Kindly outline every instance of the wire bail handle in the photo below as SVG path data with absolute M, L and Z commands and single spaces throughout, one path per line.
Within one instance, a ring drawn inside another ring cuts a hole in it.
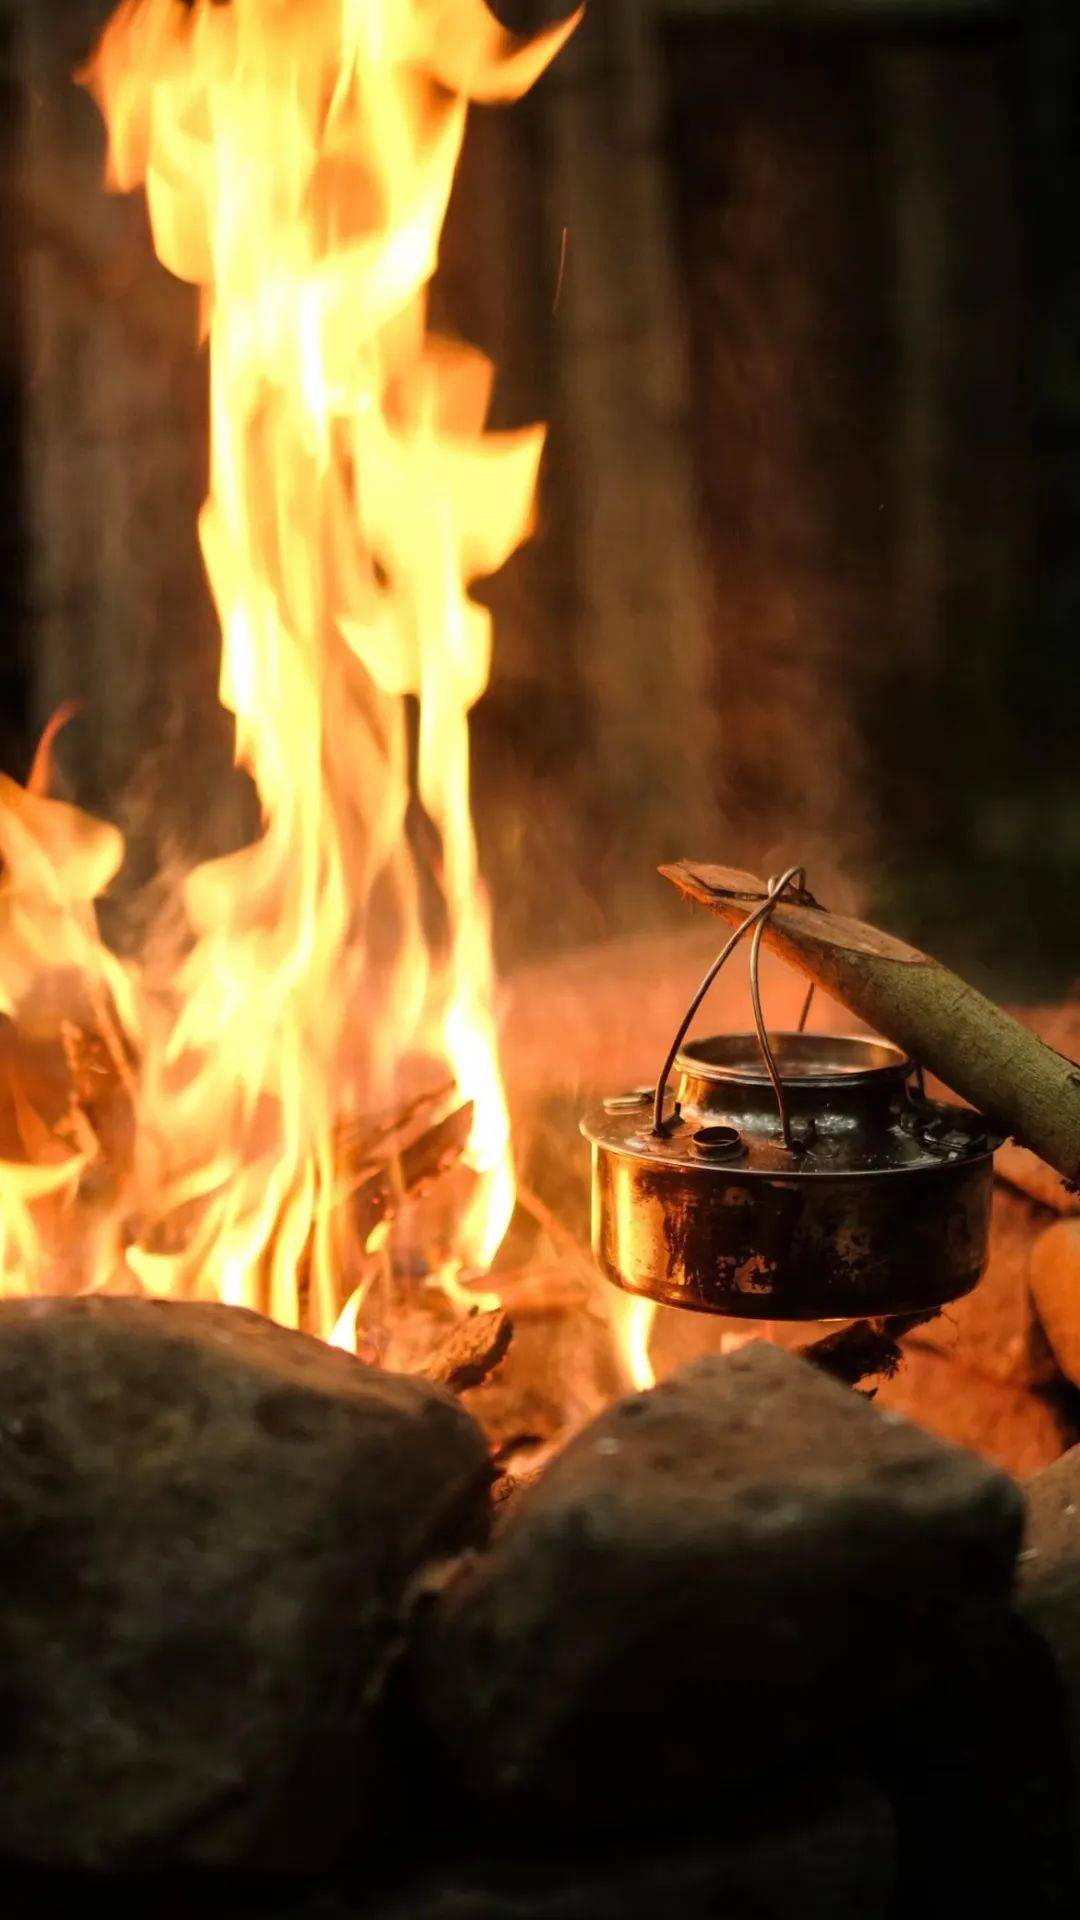
M 766 925 L 788 889 L 794 896 L 805 894 L 805 868 L 793 865 L 782 876 L 769 878 L 766 894 L 734 931 L 706 973 L 686 1012 L 669 1049 L 655 1089 L 652 1133 L 662 1139 L 681 1116 L 677 1101 L 668 1123 L 663 1118 L 664 1099 L 674 1063 L 691 1024 L 708 992 L 728 959 L 750 929 L 754 929 L 749 965 L 750 985 L 756 1031 L 764 1062 L 775 1093 L 783 1142 L 788 1151 L 796 1151 L 781 1079 L 772 1050 L 764 1018 L 760 986 L 760 951 Z M 803 1032 L 815 990 L 811 982 L 799 1019 L 798 1031 Z

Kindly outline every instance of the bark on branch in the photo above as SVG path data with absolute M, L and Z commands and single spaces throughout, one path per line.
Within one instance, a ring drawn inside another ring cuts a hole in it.
M 1049 1048 L 962 979 L 920 951 L 859 921 L 828 912 L 807 894 L 795 902 L 784 899 L 767 922 L 765 938 L 774 951 L 874 1029 L 895 1043 L 983 1113 L 998 1130 L 1036 1153 L 1072 1185 L 1080 1182 L 1080 1066 Z M 706 906 L 730 924 L 738 925 L 766 891 L 762 880 L 737 870 L 685 861 L 660 870 L 688 899 Z

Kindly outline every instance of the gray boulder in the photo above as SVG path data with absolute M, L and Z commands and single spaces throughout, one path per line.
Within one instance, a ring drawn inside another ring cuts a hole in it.
M 1023 1615 L 1048 1650 L 1060 1687 L 1068 1753 L 1064 1774 L 1068 1787 L 1074 1847 L 1080 1859 L 1080 1447 L 1075 1447 L 1026 1482 L 1027 1518 L 1023 1551 L 1020 1557 L 1019 1603 Z
M 944 1625 L 1005 1610 L 1020 1526 L 1020 1492 L 1002 1473 L 887 1414 L 782 1349 L 754 1344 L 729 1357 L 703 1359 L 652 1393 L 623 1400 L 594 1421 L 510 1508 L 489 1552 L 469 1560 L 419 1623 L 414 1670 L 417 1700 L 449 1770 L 481 1797 L 599 1819 L 712 1803 L 722 1784 L 765 1775 L 829 1734 L 865 1723 L 913 1691 L 932 1667 L 934 1639 Z
M 590 1847 L 567 1848 L 545 1836 L 545 1844 L 448 1865 L 371 1904 L 369 1889 L 353 1903 L 346 1893 L 326 1914 L 312 1915 L 310 1920 L 677 1920 L 858 1920 L 890 1920 L 895 1879 L 895 1827 L 887 1799 L 862 1779 L 837 1777 L 826 1769 L 821 1774 L 771 1784 L 766 1808 L 752 1801 L 723 1804 L 701 1829 L 636 1833 Z
M 222 1306 L 88 1298 L 0 1304 L 0 1854 L 60 1866 L 196 1865 L 314 1870 L 331 1864 L 351 1836 L 377 1819 L 382 1757 L 380 1714 L 386 1679 L 400 1651 L 412 1581 L 427 1563 L 484 1536 L 490 1466 L 482 1433 L 449 1395 L 413 1379 L 389 1375 L 250 1313 Z

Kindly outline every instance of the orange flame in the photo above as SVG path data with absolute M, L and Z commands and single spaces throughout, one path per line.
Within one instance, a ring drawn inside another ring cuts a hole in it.
M 630 1385 L 638 1391 L 650 1390 L 657 1383 L 650 1353 L 651 1338 L 657 1313 L 656 1303 L 644 1297 L 617 1294 L 611 1306 L 613 1332 L 616 1350 Z
M 390 1099 L 417 1058 L 445 1064 L 475 1114 L 466 1156 L 475 1180 L 452 1237 L 448 1282 L 484 1270 L 501 1242 L 515 1199 L 509 1123 L 498 1058 L 489 918 L 470 815 L 468 715 L 489 680 L 491 624 L 467 587 L 502 565 L 528 531 L 543 432 L 484 433 L 493 371 L 477 352 L 428 333 L 425 303 L 470 101 L 506 101 L 526 90 L 567 38 L 578 16 L 528 42 L 504 32 L 479 0 L 196 0 L 123 0 L 87 75 L 109 125 L 109 181 L 122 190 L 144 184 L 157 253 L 170 271 L 200 287 L 211 368 L 211 480 L 199 531 L 222 630 L 220 697 L 235 716 L 237 756 L 259 789 L 264 828 L 255 845 L 194 870 L 185 884 L 188 948 L 167 981 L 134 976 L 100 946 L 92 906 L 123 858 L 118 834 L 55 802 L 0 786 L 0 1010 L 17 1012 L 41 967 L 64 963 L 93 985 L 102 1020 L 139 1059 L 133 1158 L 84 1285 L 125 1285 L 246 1304 L 353 1344 L 372 1251 L 349 1245 L 333 1140 L 340 1115 Z M 86 1161 L 74 1151 L 48 1167 L 6 1162 L 0 1172 L 3 1286 L 47 1288 L 48 1246 L 34 1224 L 40 1192 L 72 1194 Z M 418 860 L 408 818 L 418 800 L 439 850 L 429 872 Z

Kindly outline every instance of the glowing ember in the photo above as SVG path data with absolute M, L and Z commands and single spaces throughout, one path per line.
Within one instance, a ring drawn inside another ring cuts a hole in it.
M 528 529 L 543 433 L 484 434 L 493 373 L 478 353 L 427 333 L 424 306 L 470 101 L 506 101 L 532 84 L 577 20 L 524 43 L 500 29 L 480 0 L 199 0 L 125 0 L 106 31 L 88 78 L 109 125 L 111 183 L 145 187 L 156 246 L 167 268 L 200 287 L 210 350 L 212 471 L 200 536 L 222 628 L 221 698 L 235 716 L 237 755 L 257 785 L 264 825 L 257 843 L 189 875 L 183 896 L 190 938 L 166 977 L 123 965 L 100 944 L 93 907 L 124 857 L 118 833 L 36 792 L 0 785 L 0 1009 L 27 1033 L 45 980 L 77 982 L 78 1032 L 92 1035 L 131 1112 L 131 1148 L 106 1157 L 90 1123 L 24 1125 L 0 1172 L 3 1289 L 114 1288 L 245 1303 L 353 1346 L 379 1248 L 356 1244 L 335 1150 L 336 1123 L 448 1072 L 475 1112 L 466 1158 L 474 1178 L 440 1248 L 451 1289 L 488 1267 L 515 1202 L 511 1143 L 497 1050 L 489 924 L 470 816 L 468 715 L 489 680 L 489 615 L 468 597 L 468 583 L 501 567 Z M 406 819 L 419 801 L 438 855 L 420 861 Z M 60 1249 L 76 1237 L 79 1271 L 66 1275 Z

